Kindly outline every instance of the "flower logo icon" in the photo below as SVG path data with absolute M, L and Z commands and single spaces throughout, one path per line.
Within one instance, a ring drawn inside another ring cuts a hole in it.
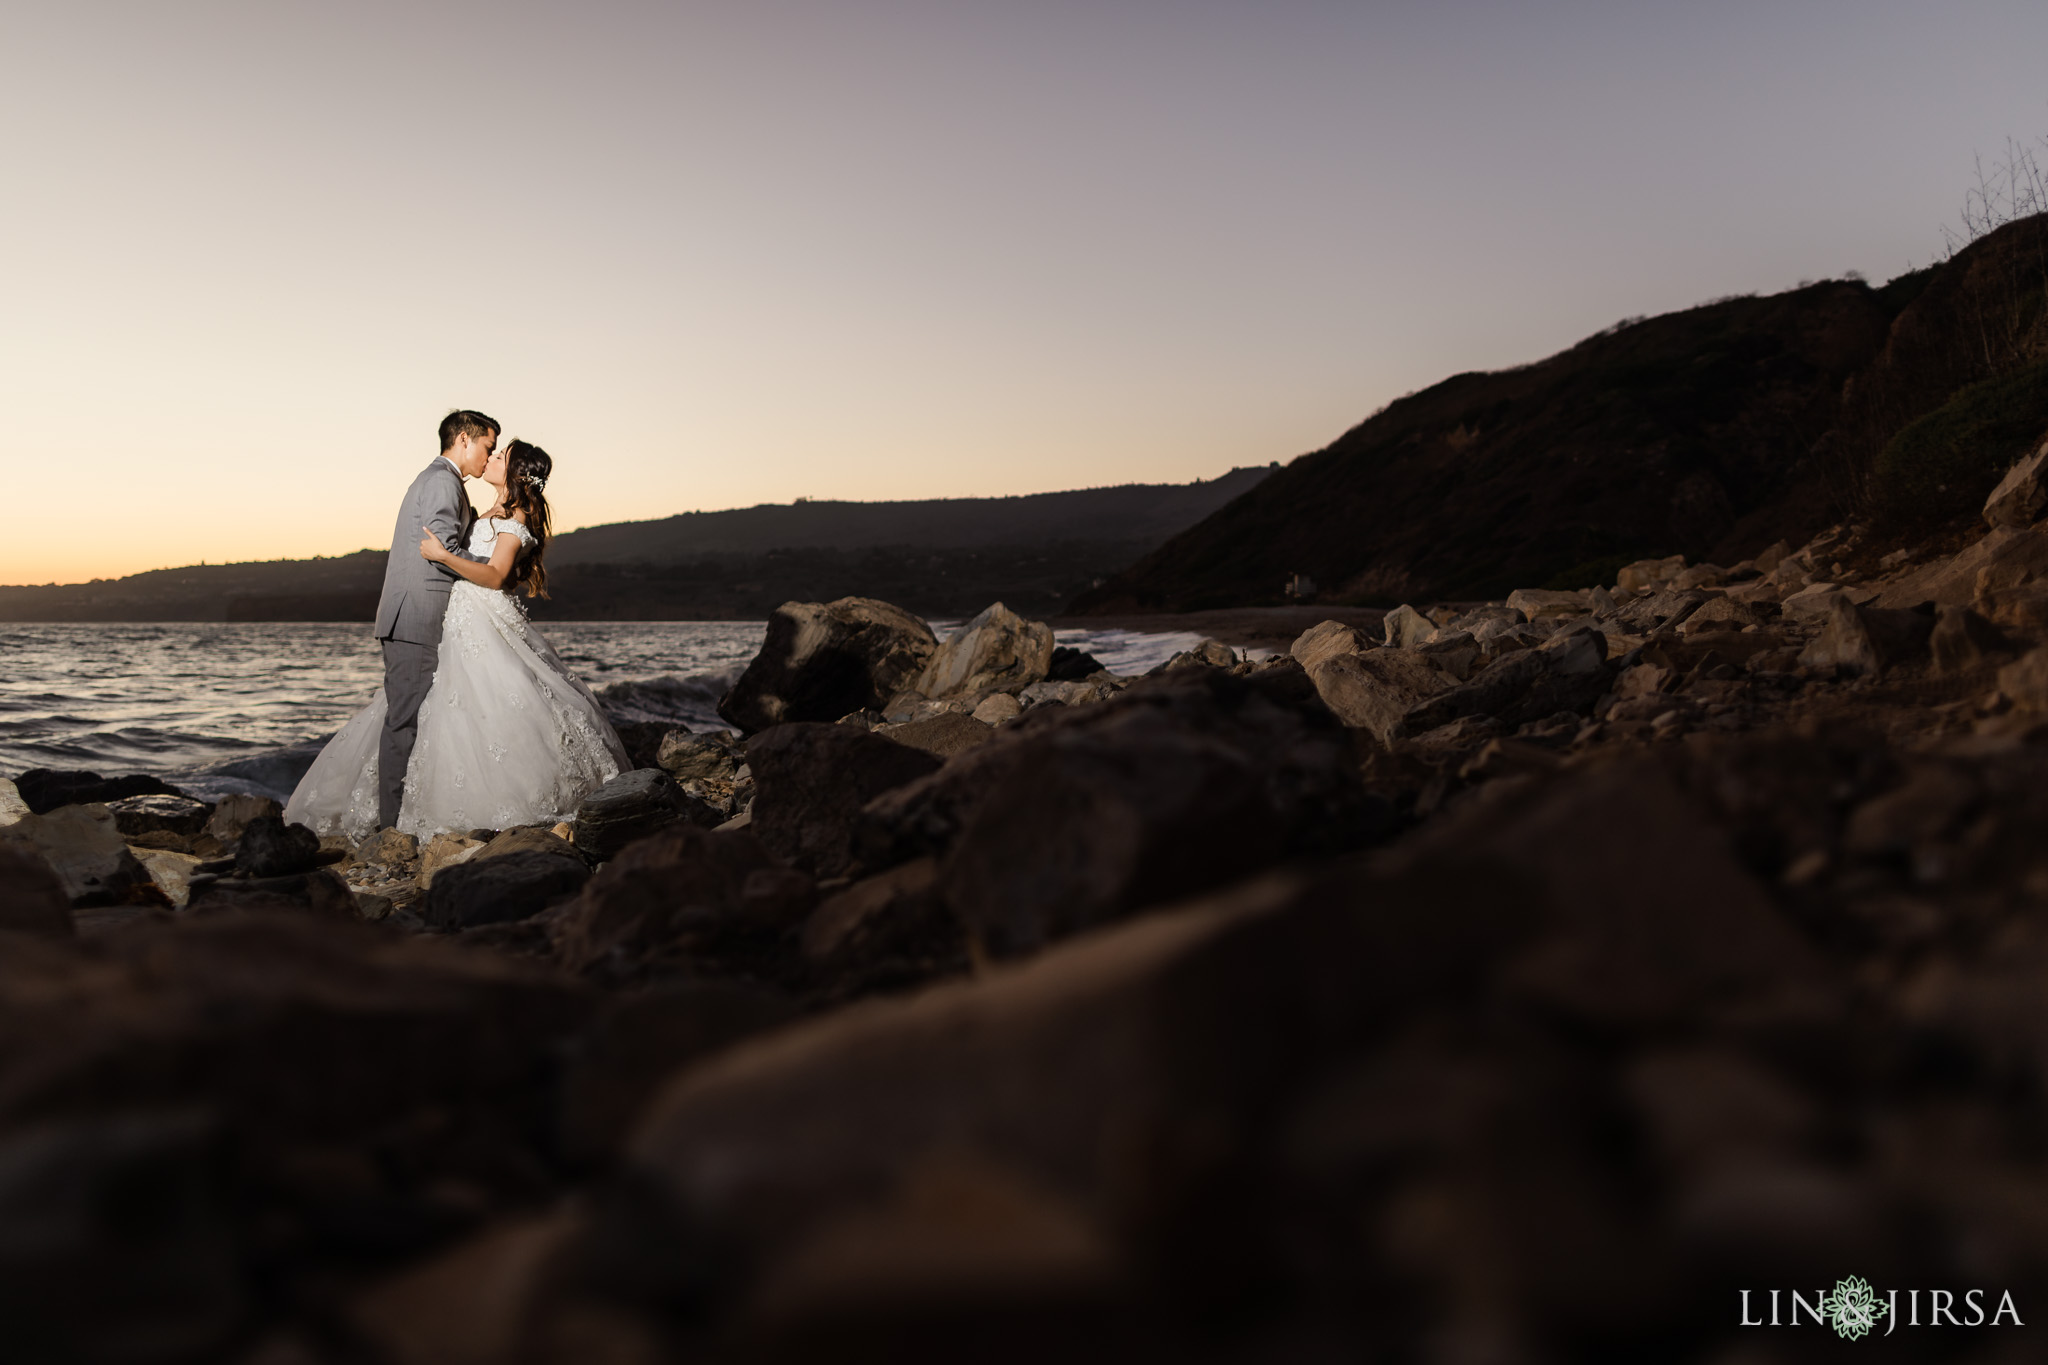
M 1830 1324 L 1842 1339 L 1859 1339 L 1872 1330 L 1887 1310 L 1870 1285 L 1860 1277 L 1851 1276 L 1838 1280 L 1833 1292 L 1823 1297 L 1820 1307 Z

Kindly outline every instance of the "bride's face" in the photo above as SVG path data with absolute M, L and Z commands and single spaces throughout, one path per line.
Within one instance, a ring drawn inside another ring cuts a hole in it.
M 480 477 L 487 482 L 501 491 L 505 488 L 507 456 L 505 450 L 498 450 L 493 452 L 487 461 Z

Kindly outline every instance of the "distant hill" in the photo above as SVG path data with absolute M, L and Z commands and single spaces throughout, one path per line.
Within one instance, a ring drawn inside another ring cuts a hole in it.
M 2002 227 L 1944 262 L 1875 289 L 1857 280 L 1829 281 L 1766 297 L 1744 296 L 1620 324 L 1543 361 L 1506 371 L 1461 374 L 1387 406 L 1322 450 L 1301 457 L 1070 605 L 1076 613 L 1194 610 L 1278 603 L 1290 574 L 1310 575 L 1326 601 L 1376 606 L 1411 600 L 1496 597 L 1518 586 L 1589 586 L 1632 558 L 1674 553 L 1731 564 L 1783 536 L 1797 542 L 1844 514 L 1924 533 L 1931 522 L 1968 520 L 2014 454 L 2048 427 L 2048 216 Z
M 550 555 L 550 565 L 609 563 L 678 563 L 708 555 L 753 555 L 775 550 L 858 550 L 886 547 L 952 549 L 995 545 L 1020 546 L 1052 542 L 1155 545 L 1205 517 L 1268 476 L 1269 468 L 1242 468 L 1215 479 L 1182 485 L 1129 485 L 1011 497 L 884 502 L 803 501 L 713 512 L 694 512 L 651 521 L 608 524 L 558 536 Z
M 1213 480 L 1177 485 L 1132 485 L 1015 497 L 871 503 L 807 501 L 588 528 L 557 536 L 549 552 L 551 599 L 532 604 L 536 619 L 758 619 L 785 600 L 874 595 L 933 616 L 968 615 L 995 600 L 1041 615 L 1057 611 L 1072 597 L 1261 481 L 1269 469 L 1239 469 Z M 379 549 L 333 558 L 182 567 L 77 585 L 0 588 L 0 621 L 371 621 L 387 558 Z

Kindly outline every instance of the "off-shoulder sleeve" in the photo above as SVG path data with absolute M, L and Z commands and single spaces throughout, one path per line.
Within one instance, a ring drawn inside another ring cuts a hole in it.
M 509 533 L 515 535 L 524 547 L 530 548 L 536 543 L 536 539 L 524 525 L 511 518 L 499 518 L 492 521 L 498 533 Z

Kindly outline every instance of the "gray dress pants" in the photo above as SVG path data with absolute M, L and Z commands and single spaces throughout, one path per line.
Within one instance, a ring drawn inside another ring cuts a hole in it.
M 379 750 L 379 827 L 395 827 L 402 805 L 405 775 L 416 742 L 418 714 L 430 689 L 438 659 L 438 646 L 393 639 L 381 640 L 385 675 L 384 689 L 387 707 Z

